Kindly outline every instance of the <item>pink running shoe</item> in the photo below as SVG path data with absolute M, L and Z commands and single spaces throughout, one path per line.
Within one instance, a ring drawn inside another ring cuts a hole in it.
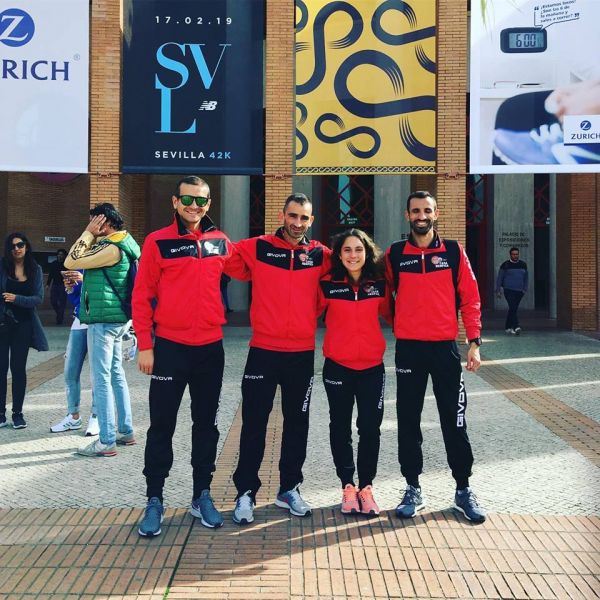
M 371 485 L 370 485 L 363 488 L 358 491 L 358 500 L 360 501 L 361 509 L 361 514 L 372 515 L 380 515 L 380 510 L 373 497 L 373 490 Z
M 343 490 L 341 508 L 341 512 L 344 514 L 355 514 L 360 512 L 360 507 L 358 499 L 358 490 L 355 486 L 351 484 L 347 484 Z

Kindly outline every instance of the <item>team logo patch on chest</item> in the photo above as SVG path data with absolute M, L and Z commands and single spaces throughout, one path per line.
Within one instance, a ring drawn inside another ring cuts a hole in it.
M 307 267 L 310 266 L 314 266 L 314 262 L 307 252 L 301 252 L 297 255 L 300 262 L 300 263 Z
M 226 240 L 222 239 L 212 239 L 208 240 L 203 240 L 200 242 L 201 250 L 201 254 L 202 258 L 214 256 L 223 256 L 227 255 L 227 247 Z
M 359 299 L 380 298 L 385 296 L 385 281 L 377 281 L 373 283 L 364 285 L 359 291 L 358 298 Z
M 448 260 L 444 257 L 442 257 L 437 255 L 433 255 L 431 258 L 431 262 L 435 268 L 449 268 Z
M 443 254 L 435 254 L 426 256 L 426 270 L 429 271 L 445 270 L 450 268 L 447 255 Z
M 315 267 L 320 267 L 323 259 L 323 253 L 321 248 L 317 247 L 310 250 L 300 249 L 295 251 L 294 256 L 294 269 L 298 270 Z

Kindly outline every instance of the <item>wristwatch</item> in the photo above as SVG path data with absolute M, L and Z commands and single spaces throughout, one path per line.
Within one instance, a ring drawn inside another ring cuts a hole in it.
M 475 337 L 477 338 L 469 339 L 469 344 L 476 344 L 479 348 L 482 344 L 482 340 L 481 337 Z

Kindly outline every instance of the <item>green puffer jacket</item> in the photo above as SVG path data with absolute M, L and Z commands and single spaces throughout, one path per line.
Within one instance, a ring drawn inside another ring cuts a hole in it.
M 115 244 L 121 251 L 121 260 L 113 266 L 103 268 L 89 269 L 85 270 L 81 296 L 80 312 L 79 317 L 81 322 L 86 324 L 99 323 L 124 323 L 129 320 L 122 309 L 120 301 L 106 278 L 107 275 L 123 300 L 126 298 L 127 275 L 131 261 L 140 258 L 140 247 L 130 234 L 123 232 L 118 232 L 126 234 L 122 238 L 104 239 L 99 244 Z

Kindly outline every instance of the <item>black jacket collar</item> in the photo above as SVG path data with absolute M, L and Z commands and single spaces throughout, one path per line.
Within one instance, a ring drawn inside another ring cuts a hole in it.
M 200 226 L 200 232 L 204 233 L 215 230 L 217 229 L 213 222 L 207 214 L 201 219 Z M 178 213 L 175 211 L 175 221 L 178 230 L 178 234 L 182 236 L 188 235 L 194 232 L 190 232 L 184 225 Z
M 281 238 L 289 244 L 289 243 L 285 238 L 283 232 L 283 227 L 281 227 L 275 232 L 275 236 Z M 305 235 L 302 239 L 297 245 L 301 245 L 305 246 L 309 245 L 310 241 L 308 237 Z
M 436 230 L 434 233 L 434 237 L 430 245 L 426 248 L 433 249 L 440 248 L 442 242 L 440 237 Z M 412 231 L 408 239 L 408 242 L 415 247 L 419 248 L 419 247 L 414 239 Z

